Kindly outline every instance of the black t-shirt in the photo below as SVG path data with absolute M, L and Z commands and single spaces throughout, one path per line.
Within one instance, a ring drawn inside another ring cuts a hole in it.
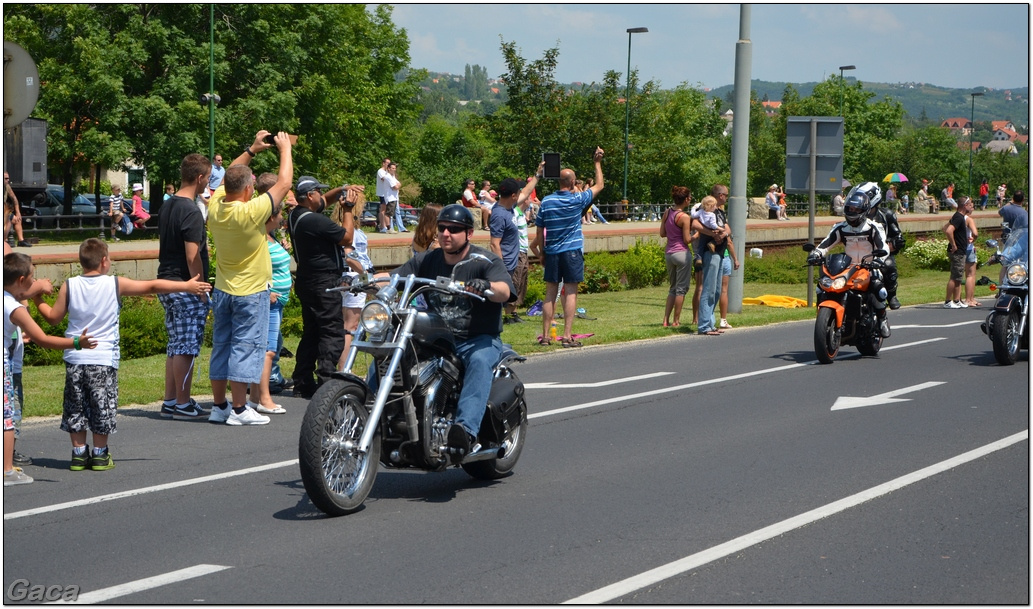
M 161 205 L 158 215 L 159 245 L 159 262 L 157 278 L 161 279 L 189 281 L 193 276 L 187 264 L 185 242 L 198 243 L 203 271 L 201 279 L 207 281 L 209 269 L 209 258 L 204 218 L 195 201 L 184 197 L 173 195 Z
M 342 273 L 346 268 L 339 243 L 346 235 L 345 229 L 323 214 L 298 206 L 290 214 L 288 220 L 288 232 L 291 238 L 295 258 L 298 262 L 297 275 L 300 278 L 330 273 Z M 362 230 L 356 226 L 355 230 Z
M 501 315 L 503 304 L 487 301 L 482 302 L 466 296 L 428 292 L 426 296 L 429 306 L 440 315 L 453 332 L 457 340 L 465 340 L 472 336 L 483 334 L 499 336 L 502 330 Z M 511 292 L 510 300 L 515 300 L 516 294 L 510 276 L 501 258 L 489 251 L 471 244 L 468 254 L 477 253 L 487 257 L 492 261 L 474 260 L 461 266 L 456 272 L 455 279 L 464 282 L 479 278 L 494 282 L 504 282 L 508 284 Z M 445 262 L 443 249 L 437 248 L 419 254 L 392 272 L 402 276 L 414 274 L 419 277 L 433 279 L 440 276 L 451 277 L 454 266 Z
M 966 220 L 964 214 L 960 212 L 955 212 L 952 216 L 949 222 L 954 228 L 953 236 L 955 244 L 959 251 L 963 252 L 967 251 L 968 241 Z M 951 251 L 948 245 L 948 253 Z

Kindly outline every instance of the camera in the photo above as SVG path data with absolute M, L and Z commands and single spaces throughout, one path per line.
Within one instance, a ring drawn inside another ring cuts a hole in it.
M 274 145 L 275 143 L 274 139 L 276 134 L 280 130 L 269 130 L 271 131 L 268 135 L 263 138 L 263 142 L 270 145 Z M 297 136 L 288 133 L 289 139 L 292 146 L 296 144 L 297 140 Z

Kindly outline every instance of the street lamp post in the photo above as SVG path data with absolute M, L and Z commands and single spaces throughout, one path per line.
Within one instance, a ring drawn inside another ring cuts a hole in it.
M 971 92 L 971 97 L 972 103 L 970 121 L 970 136 L 969 140 L 970 156 L 970 161 L 968 185 L 968 196 L 973 195 L 972 186 L 973 153 L 973 136 L 975 128 L 974 125 L 974 105 L 975 97 L 984 95 L 984 92 Z
M 637 33 L 647 33 L 649 29 L 645 27 L 627 28 L 629 40 L 628 49 L 628 60 L 626 78 L 626 93 L 625 100 L 626 116 L 624 136 L 624 171 L 622 197 L 622 206 L 626 211 L 627 201 L 627 185 L 629 153 L 629 136 L 630 114 L 630 74 L 631 42 L 632 34 Z
M 841 66 L 839 67 L 841 79 L 840 82 L 841 102 L 840 115 L 842 118 L 844 111 L 844 94 L 843 90 L 844 82 L 844 78 L 843 73 L 847 70 L 855 70 L 857 66 L 851 65 Z

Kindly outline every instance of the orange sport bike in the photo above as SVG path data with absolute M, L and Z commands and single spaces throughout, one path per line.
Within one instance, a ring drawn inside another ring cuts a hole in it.
M 861 355 L 877 356 L 883 341 L 879 319 L 876 312 L 877 298 L 885 301 L 887 294 L 881 278 L 881 270 L 885 264 L 880 258 L 886 255 L 885 250 L 877 250 L 855 264 L 845 253 L 809 259 L 808 264 L 821 267 L 817 291 L 817 315 L 814 333 L 814 345 L 816 356 L 821 363 L 828 364 L 832 363 L 842 345 L 856 346 Z M 815 248 L 812 244 L 805 244 L 802 249 L 809 252 Z

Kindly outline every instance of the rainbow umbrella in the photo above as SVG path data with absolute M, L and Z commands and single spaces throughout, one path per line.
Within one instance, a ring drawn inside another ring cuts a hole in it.
M 904 174 L 900 173 L 889 173 L 884 177 L 882 181 L 891 183 L 898 182 L 907 182 L 908 178 Z

